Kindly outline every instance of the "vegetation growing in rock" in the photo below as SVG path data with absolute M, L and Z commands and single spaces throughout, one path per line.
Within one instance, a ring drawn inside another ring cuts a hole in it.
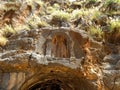
M 0 36 L 0 46 L 4 46 L 7 42 L 7 38 L 6 38 L 2 36 Z
M 115 30 L 117 30 L 119 34 L 120 32 L 120 16 L 119 18 L 120 12 L 120 0 L 72 0 L 74 1 L 68 0 L 63 0 L 65 1 L 59 0 L 26 0 L 22 1 L 22 0 L 17 1 L 13 0 L 1 0 L 0 7 L 0 28 L 1 34 L 0 32 L 1 37 L 7 38 L 11 36 L 11 34 L 15 34 L 15 33 L 20 31 L 21 30 L 28 30 L 45 27 L 63 27 L 78 28 L 87 32 L 92 36 L 96 35 L 100 37 L 102 42 L 103 38 L 101 37 L 104 31 L 110 31 L 111 33 Z

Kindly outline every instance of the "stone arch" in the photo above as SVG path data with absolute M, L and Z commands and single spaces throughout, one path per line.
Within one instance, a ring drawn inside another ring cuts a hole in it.
M 44 67 L 43 71 L 39 71 L 41 72 L 34 75 L 24 82 L 24 84 L 18 89 L 21 90 L 97 90 L 96 87 L 87 80 L 83 78 L 78 75 L 79 73 L 74 71 L 74 70 L 71 69 L 63 66 L 59 66 L 60 65 L 56 66 L 53 66 L 49 67 L 51 66 Z M 47 71 L 44 71 L 45 70 Z

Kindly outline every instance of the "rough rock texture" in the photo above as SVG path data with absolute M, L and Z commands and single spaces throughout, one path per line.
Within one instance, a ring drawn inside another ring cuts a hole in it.
M 0 90 L 54 90 L 120 90 L 120 49 L 119 45 L 108 45 L 107 43 L 103 43 L 95 41 L 88 36 L 86 32 L 83 31 L 78 29 L 64 28 L 40 28 L 42 29 L 38 29 L 29 31 L 22 31 L 17 33 L 17 34 L 10 37 L 9 40 L 5 46 L 0 48 Z M 112 49 L 110 48 L 114 48 L 114 50 Z

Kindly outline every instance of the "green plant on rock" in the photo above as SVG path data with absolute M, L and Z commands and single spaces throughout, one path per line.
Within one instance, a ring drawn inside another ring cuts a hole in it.
M 59 11 L 60 9 L 60 5 L 56 3 L 52 6 L 48 6 L 47 9 L 47 13 L 50 14 L 54 13 L 55 11 Z
M 111 21 L 110 24 L 110 29 L 111 31 L 118 30 L 120 33 L 120 21 Z
M 111 3 L 116 3 L 120 4 L 120 0 L 105 0 L 105 5 L 109 5 Z
M 31 28 L 35 28 L 33 29 L 38 28 L 49 26 L 48 25 L 48 23 L 42 20 L 41 19 L 41 18 L 35 15 L 33 15 L 27 22 L 30 27 Z
M 67 8 L 66 11 L 66 12 L 71 13 L 73 12 L 71 11 L 75 10 L 71 8 Z
M 103 5 L 104 11 L 110 11 L 108 12 L 115 11 L 119 11 L 120 7 L 119 8 L 120 4 L 120 0 L 106 0 L 104 4 Z
M 16 29 L 15 31 L 11 25 L 4 24 L 6 25 L 1 29 L 3 31 L 4 35 L 10 34 L 8 33 L 15 34 L 16 33 Z
M 66 12 L 62 11 L 56 11 L 52 13 L 52 18 L 53 20 L 64 21 L 69 21 L 70 19 L 70 14 Z
M 37 28 L 37 23 L 35 21 L 31 20 L 27 22 L 29 23 L 28 24 L 30 28 L 30 29 L 34 29 Z
M 96 19 L 100 17 L 102 13 L 98 10 L 94 10 L 91 14 L 91 19 Z
M 79 18 L 83 15 L 84 11 L 80 10 L 74 10 L 72 13 L 72 18 L 77 19 Z
M 87 0 L 90 2 L 94 2 L 94 3 L 98 1 L 99 0 Z
M 58 10 L 60 9 L 60 5 L 56 3 L 53 5 L 53 9 L 54 7 L 57 11 Z
M 21 25 L 17 26 L 14 28 L 17 32 L 23 30 L 30 30 L 30 27 L 27 25 Z
M 102 13 L 98 10 L 94 10 L 94 11 L 95 12 L 91 13 L 91 17 L 90 18 L 92 22 L 93 26 L 94 25 L 106 26 L 107 24 L 108 19 L 107 15 L 106 15 Z
M 39 17 L 35 15 L 33 15 L 26 20 L 28 22 L 26 22 L 30 27 L 30 29 L 37 28 L 37 22 L 34 20 L 39 20 Z
M 93 26 L 90 26 L 89 28 L 89 32 L 91 36 L 95 37 L 102 38 L 102 34 L 103 34 L 101 29 L 99 28 L 101 27 L 95 26 L 97 27 Z
M 81 17 L 88 16 L 90 12 L 88 11 L 90 10 L 82 9 L 79 10 L 78 8 L 76 11 L 75 9 L 72 13 L 72 17 L 73 19 L 77 19 Z
M 112 20 L 110 23 L 110 31 L 108 37 L 107 35 L 108 39 L 107 40 L 111 43 L 113 44 L 120 43 L 120 21 Z
M 69 13 L 64 11 L 58 11 L 60 10 L 53 12 L 51 15 L 52 18 L 50 22 L 51 25 L 58 26 L 60 27 L 64 25 L 62 24 L 65 23 L 64 26 L 66 24 L 67 25 L 70 20 L 70 14 Z
M 6 45 L 7 41 L 8 41 L 7 38 L 0 35 L 0 46 L 2 46 Z
M 42 20 L 40 20 L 37 24 L 39 28 L 49 26 L 48 23 Z
M 47 14 L 51 14 L 56 11 L 56 9 L 50 6 L 49 7 L 48 6 L 46 10 Z

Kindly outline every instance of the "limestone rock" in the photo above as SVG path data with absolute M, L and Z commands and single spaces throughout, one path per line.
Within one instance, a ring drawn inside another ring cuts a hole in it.
M 72 88 L 76 89 L 74 90 L 79 90 L 79 85 L 83 85 L 80 87 L 86 90 L 99 90 L 104 90 L 102 89 L 107 88 L 109 89 L 114 87 L 114 90 L 119 90 L 119 74 L 119 63 L 120 55 L 115 53 L 110 54 L 108 55 L 107 56 L 105 52 L 101 52 L 106 49 L 103 50 L 102 43 L 100 42 L 95 41 L 89 37 L 85 31 L 77 29 L 72 29 L 67 27 L 61 28 L 44 28 L 28 31 L 21 31 L 14 35 L 9 38 L 9 42 L 3 47 L 1 47 L 0 58 L 0 82 L 1 80 L 0 87 L 2 89 L 6 89 L 11 90 L 9 89 L 20 90 L 26 90 L 26 88 L 31 88 L 35 89 L 37 84 L 37 83 L 41 81 L 43 83 L 39 83 L 39 85 L 44 85 L 47 83 L 51 82 L 51 85 L 47 85 L 50 89 L 54 83 L 59 87 L 65 88 L 65 90 L 70 89 L 68 90 L 73 90 Z M 80 83 L 88 83 L 84 85 Z M 65 86 L 63 87 L 60 85 L 64 84 Z M 115 47 L 119 48 L 119 45 Z M 30 83 L 27 85 L 26 87 L 26 83 Z M 101 68 L 99 64 L 103 65 L 101 66 Z M 109 82 L 109 77 L 111 82 Z M 64 83 L 68 82 L 68 84 Z M 40 88 L 44 88 L 44 86 L 43 87 Z M 22 79 L 23 81 L 20 80 Z
M 116 65 L 116 69 L 120 69 L 120 58 Z
M 120 71 L 118 70 L 105 70 L 104 73 L 103 82 L 104 80 L 105 87 L 107 87 L 109 89 L 115 90 L 119 90 L 119 86 L 118 88 L 120 81 L 119 83 L 120 77 Z M 108 80 L 108 78 L 109 78 L 109 79 Z
M 105 56 L 103 60 L 106 62 L 108 62 L 112 64 L 116 64 L 118 61 L 119 59 L 120 61 L 120 55 L 118 54 L 119 55 L 115 54 L 112 54 Z

